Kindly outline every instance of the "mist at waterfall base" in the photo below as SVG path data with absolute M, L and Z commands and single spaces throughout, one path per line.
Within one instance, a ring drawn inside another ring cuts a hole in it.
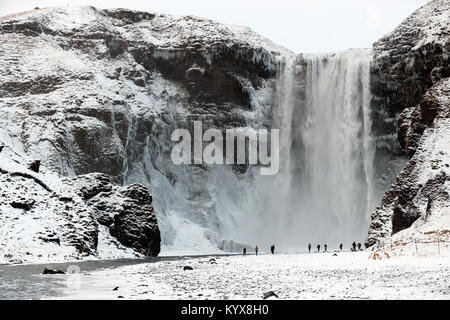
M 167 254 L 195 252 L 207 253 L 218 252 L 221 241 L 230 240 L 253 247 L 257 244 L 264 252 L 274 243 L 279 251 L 305 251 L 308 244 L 328 244 L 328 250 L 336 249 L 341 242 L 348 249 L 353 241 L 363 242 L 367 234 L 370 211 L 374 208 L 373 191 L 373 145 L 371 134 L 369 75 L 370 50 L 358 49 L 331 54 L 290 56 L 280 58 L 276 81 L 270 96 L 270 111 L 262 116 L 268 118 L 272 128 L 280 130 L 280 168 L 278 174 L 271 176 L 260 176 L 258 168 L 254 167 L 242 174 L 235 173 L 230 166 L 222 165 L 201 166 L 183 165 L 174 166 L 161 150 L 168 147 L 163 144 L 170 140 L 170 131 L 177 128 L 177 123 L 152 137 L 156 140 L 148 142 L 147 152 L 144 156 L 142 170 L 128 177 L 127 183 L 135 182 L 138 176 L 147 175 L 162 235 L 162 253 Z M 176 178 L 174 183 L 169 181 L 166 172 Z M 255 130 L 261 122 L 256 121 Z

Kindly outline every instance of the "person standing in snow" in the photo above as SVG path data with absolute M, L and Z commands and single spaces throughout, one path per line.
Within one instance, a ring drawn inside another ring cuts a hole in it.
M 356 244 L 357 243 L 353 242 L 352 247 L 352 251 L 355 252 L 356 252 Z
M 328 245 L 324 244 L 324 252 L 327 252 L 327 246 Z
M 312 246 L 310 242 L 308 246 L 309 254 L 311 251 Z
M 258 254 L 259 249 L 258 246 L 255 247 L 256 257 Z
M 244 247 L 243 250 L 243 256 L 246 256 L 246 247 Z
M 343 248 L 343 246 L 342 242 L 339 247 L 340 249 L 341 252 Z
M 358 243 L 358 251 L 361 251 L 361 247 L 362 247 L 361 243 Z
M 317 246 L 318 254 L 320 251 L 320 244 L 318 244 Z
M 275 247 L 274 243 L 271 247 L 271 253 L 274 254 Z

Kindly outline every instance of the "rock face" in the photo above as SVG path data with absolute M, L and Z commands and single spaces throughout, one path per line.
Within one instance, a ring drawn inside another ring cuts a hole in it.
M 192 17 L 176 17 L 123 10 L 98 10 L 92 7 L 45 9 L 5 18 L 0 25 L 0 40 L 3 45 L 0 93 L 2 111 L 9 115 L 9 133 L 14 133 L 28 154 L 46 154 L 43 164 L 66 175 L 102 172 L 112 176 L 116 182 L 124 182 L 126 171 L 131 169 L 139 153 L 129 143 L 137 147 L 146 144 L 146 138 L 158 131 L 174 117 L 215 115 L 214 120 L 222 125 L 245 122 L 242 112 L 251 108 L 250 99 L 251 91 L 261 85 L 261 80 L 273 74 L 275 61 L 269 50 L 282 50 L 245 28 L 223 26 L 208 20 Z M 176 109 L 189 109 L 171 114 L 167 108 L 170 104 Z
M 91 209 L 98 222 L 108 228 L 111 235 L 115 237 L 122 245 L 133 249 L 142 254 L 146 255 L 157 256 L 160 251 L 160 245 L 161 239 L 154 210 L 152 204 L 152 198 L 147 188 L 140 184 L 133 184 L 122 187 L 111 184 L 110 177 L 104 174 L 95 173 L 75 177 L 73 180 L 81 195 Z
M 100 10 L 90 7 L 41 9 L 1 18 L 0 23 L 0 111 L 0 132 L 25 153 L 42 161 L 42 165 L 68 177 L 98 172 L 108 175 L 114 184 L 142 183 L 151 190 L 160 226 L 166 231 L 165 244 L 169 246 L 176 242 L 177 229 L 197 228 L 207 242 L 220 243 L 221 238 L 215 239 L 222 228 L 213 199 L 219 197 L 217 188 L 213 189 L 205 184 L 215 178 L 213 170 L 202 166 L 174 166 L 170 160 L 171 148 L 175 143 L 170 138 L 174 128 L 186 128 L 192 132 L 192 121 L 202 119 L 205 131 L 208 127 L 227 128 L 262 122 L 261 126 L 265 126 L 270 116 L 272 86 L 278 57 L 288 52 L 244 27 L 222 25 L 209 20 L 195 17 L 179 17 L 120 9 Z M 143 227 L 142 231 L 149 236 L 145 239 L 135 240 L 138 219 L 148 219 L 142 214 L 130 219 L 126 208 L 109 229 L 124 243 L 134 243 L 142 252 L 155 245 L 148 243 L 151 228 Z M 128 206 L 147 205 L 150 199 L 133 199 Z M 125 221 L 130 222 L 130 228 L 120 229 Z M 239 172 L 247 169 L 236 166 L 235 170 Z M 107 216 L 101 213 L 100 222 Z M 186 245 L 186 239 L 177 242 Z M 96 190 L 85 190 L 92 194 Z
M 449 60 L 450 56 L 450 3 L 446 0 L 434 0 L 416 11 L 393 31 L 382 38 L 373 45 L 373 60 L 371 66 L 371 89 L 372 95 L 371 108 L 373 112 L 373 131 L 377 141 L 375 157 L 375 161 L 379 187 L 377 193 L 383 192 L 407 161 L 404 151 L 399 145 L 396 135 L 397 122 L 400 114 L 405 108 L 414 107 L 429 88 L 443 79 L 450 76 Z
M 139 185 L 130 185 L 123 187 L 112 185 L 108 176 L 97 174 L 78 176 L 73 179 L 64 179 L 43 167 L 39 174 L 28 168 L 28 159 L 18 154 L 9 146 L 5 146 L 0 154 L 0 263 L 40 262 L 72 260 L 88 258 L 108 258 L 133 257 L 147 255 L 158 255 L 160 248 L 160 235 L 152 204 L 152 199 L 146 187 Z
M 373 214 L 366 245 L 370 246 L 388 240 L 405 242 L 418 239 L 429 241 L 447 241 L 450 237 L 450 94 L 450 77 L 439 82 L 426 92 L 417 106 L 405 109 L 400 115 L 399 126 L 399 142 L 408 152 L 410 159 L 383 197 L 381 205 Z
M 384 196 L 380 207 L 373 212 L 366 245 L 370 246 L 376 243 L 388 240 L 392 235 L 410 227 L 414 224 L 426 224 L 433 211 L 448 207 L 448 175 L 447 166 L 450 145 L 448 141 L 448 78 L 450 74 L 450 2 L 443 0 L 434 0 L 415 12 L 393 31 L 374 44 L 371 71 L 371 84 L 374 133 L 377 137 L 377 149 L 375 155 L 376 170 L 380 178 L 380 185 L 384 184 L 383 178 L 395 176 L 395 168 L 399 169 L 406 163 L 393 184 L 388 189 Z M 444 217 L 442 228 L 446 224 Z

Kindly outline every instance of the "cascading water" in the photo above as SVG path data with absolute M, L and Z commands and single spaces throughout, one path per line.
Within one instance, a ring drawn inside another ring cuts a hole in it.
M 173 166 L 167 157 L 170 140 L 170 132 L 184 124 L 177 124 L 175 120 L 169 125 L 154 126 L 157 131 L 148 137 L 143 158 L 128 174 L 127 183 L 138 182 L 145 176 L 153 194 L 163 240 L 163 250 L 212 252 L 222 240 L 233 240 L 238 242 L 267 247 L 272 243 L 285 250 L 305 248 L 308 243 L 327 243 L 331 248 L 343 243 L 348 246 L 352 241 L 364 241 L 368 225 L 368 214 L 372 208 L 372 152 L 369 80 L 370 50 L 351 50 L 334 54 L 287 56 L 280 58 L 271 108 L 263 109 L 251 122 L 257 129 L 270 122 L 272 128 L 280 129 L 280 170 L 275 176 L 260 176 L 255 166 L 244 174 L 236 174 L 230 166 Z
M 307 196 L 305 217 L 310 223 L 310 228 L 317 231 L 318 239 L 335 242 L 342 241 L 348 243 L 353 240 L 362 240 L 367 230 L 367 213 L 370 206 L 371 174 L 370 126 L 367 122 L 370 102 L 369 85 L 369 53 L 364 50 L 337 53 L 330 56 L 307 56 L 306 107 L 306 124 L 295 131 L 295 135 L 301 135 L 304 145 L 304 183 Z
M 367 231 L 369 211 L 372 207 L 372 142 L 371 137 L 369 73 L 370 50 L 352 50 L 333 54 L 300 56 L 295 59 L 291 57 L 284 59 L 279 68 L 272 127 L 280 129 L 280 171 L 275 177 L 260 177 L 257 182 L 256 192 L 260 194 L 259 203 L 249 207 L 252 226 L 243 231 L 249 235 L 245 240 L 258 240 L 265 245 L 274 242 L 287 249 L 305 247 L 308 242 L 317 243 L 325 243 L 336 246 L 340 243 L 350 244 L 354 241 L 363 241 Z

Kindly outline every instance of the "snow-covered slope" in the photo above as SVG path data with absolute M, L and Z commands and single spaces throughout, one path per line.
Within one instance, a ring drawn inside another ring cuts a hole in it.
M 374 44 L 371 71 L 372 108 L 374 121 L 373 128 L 377 141 L 375 156 L 376 170 L 381 173 L 379 181 L 384 185 L 387 178 L 400 172 L 395 181 L 387 190 L 378 209 L 372 213 L 372 221 L 366 243 L 367 245 L 399 239 L 404 243 L 416 238 L 425 241 L 435 241 L 448 239 L 449 222 L 448 217 L 449 196 L 448 171 L 450 149 L 448 119 L 449 102 L 450 50 L 450 0 L 433 0 L 415 12 L 393 31 Z
M 62 178 L 56 173 L 39 166 L 35 160 L 27 158 L 17 153 L 9 145 L 0 145 L 0 263 L 11 263 L 50 262 L 83 259 L 135 257 L 159 253 L 159 233 L 148 192 L 144 186 L 134 185 L 120 188 L 109 183 L 109 177 L 98 175 L 77 176 L 73 180 Z M 104 216 L 110 216 L 109 220 Z
M 417 10 L 390 33 L 373 44 L 373 57 L 371 65 L 371 108 L 373 112 L 373 132 L 377 141 L 376 145 L 375 160 L 377 176 L 377 194 L 380 198 L 386 189 L 407 162 L 404 151 L 399 145 L 396 133 L 398 117 L 405 108 L 416 106 L 425 92 L 440 80 L 450 76 L 449 58 L 450 50 L 450 0 L 434 0 Z
M 388 189 L 379 208 L 372 214 L 372 221 L 367 242 L 368 246 L 379 242 L 378 250 L 392 251 L 396 254 L 416 252 L 416 242 L 421 243 L 425 242 L 430 243 L 423 250 L 437 254 L 437 242 L 450 241 L 450 78 L 446 78 L 431 88 L 424 96 L 417 106 L 404 110 L 400 117 L 399 128 L 399 135 L 400 141 L 411 157 L 408 163 L 400 173 L 396 180 Z

